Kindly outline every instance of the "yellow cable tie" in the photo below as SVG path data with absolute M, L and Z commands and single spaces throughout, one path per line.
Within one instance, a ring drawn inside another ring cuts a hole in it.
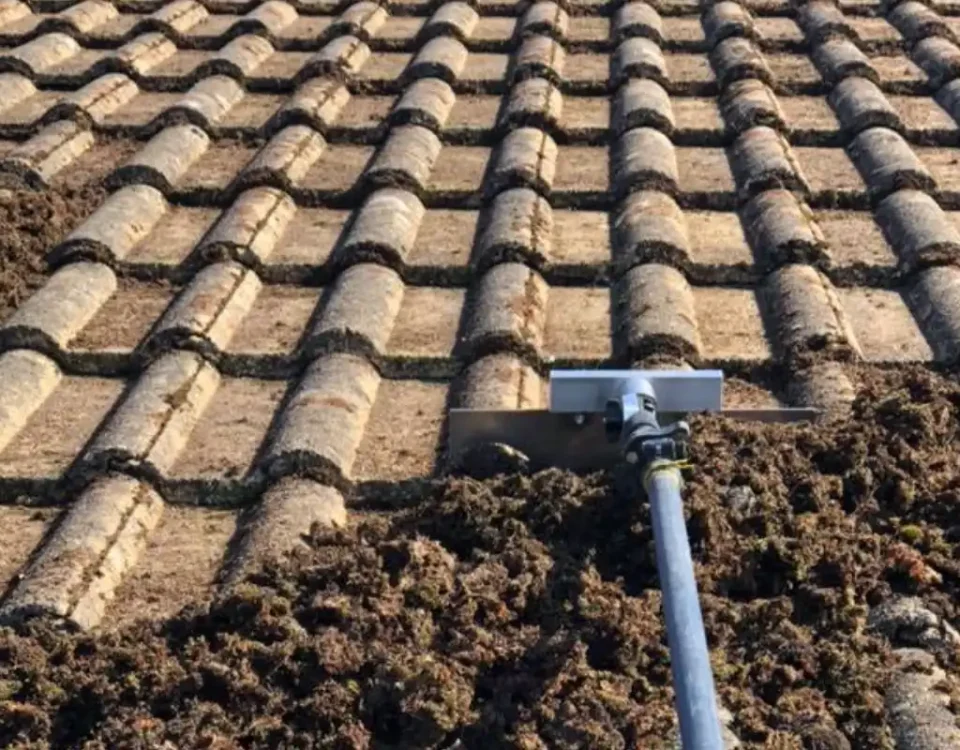
M 693 465 L 689 460 L 673 461 L 664 461 L 661 460 L 652 462 L 645 472 L 642 481 L 645 488 L 650 478 L 656 473 L 675 469 L 679 471 L 686 469 L 693 470 Z

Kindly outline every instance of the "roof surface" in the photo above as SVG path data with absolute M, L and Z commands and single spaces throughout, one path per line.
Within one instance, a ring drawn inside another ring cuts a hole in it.
M 50 611 L 89 626 L 100 622 L 120 581 L 177 596 L 190 586 L 168 575 L 184 569 L 211 580 L 230 539 L 242 564 L 285 545 L 318 518 L 340 517 L 354 483 L 400 482 L 432 475 L 441 463 L 445 412 L 449 407 L 534 408 L 544 405 L 544 377 L 551 366 L 718 366 L 739 377 L 727 394 L 732 404 L 836 404 L 851 396 L 851 370 L 866 363 L 954 362 L 960 350 L 958 125 L 960 106 L 960 5 L 751 2 L 572 3 L 311 1 L 0 2 L 0 185 L 41 191 L 104 183 L 100 207 L 49 252 L 54 273 L 0 328 L 0 517 L 9 554 L 0 569 L 9 580 L 32 552 L 34 561 L 4 604 L 5 611 Z M 22 502 L 73 506 L 68 518 L 36 553 L 52 517 L 22 507 Z M 237 531 L 237 511 L 194 511 L 191 505 L 259 508 Z

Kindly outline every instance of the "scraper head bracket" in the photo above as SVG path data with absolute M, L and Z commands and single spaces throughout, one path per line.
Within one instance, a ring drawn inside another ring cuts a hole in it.
M 549 408 L 545 410 L 487 410 L 453 409 L 449 412 L 448 453 L 455 463 L 473 449 L 495 445 L 519 452 L 535 466 L 554 466 L 580 471 L 608 468 L 629 455 L 626 439 L 645 424 L 661 430 L 672 429 L 674 421 L 688 429 L 681 421 L 688 414 L 715 412 L 734 419 L 768 422 L 784 422 L 814 419 L 818 413 L 815 409 L 748 409 L 726 410 L 722 406 L 723 372 L 718 370 L 680 371 L 609 370 L 555 370 L 550 373 Z

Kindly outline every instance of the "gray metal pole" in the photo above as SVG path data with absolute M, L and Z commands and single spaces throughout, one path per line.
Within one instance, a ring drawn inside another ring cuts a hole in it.
M 651 507 L 658 571 L 663 597 L 663 603 L 683 750 L 724 750 L 712 673 L 681 500 L 681 474 L 672 461 L 655 460 L 646 468 L 644 486 Z

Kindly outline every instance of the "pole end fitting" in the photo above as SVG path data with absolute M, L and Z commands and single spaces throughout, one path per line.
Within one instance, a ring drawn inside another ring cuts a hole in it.
M 689 425 L 683 420 L 668 425 L 652 427 L 648 425 L 641 426 L 628 433 L 624 439 L 624 455 L 635 454 L 640 465 L 645 467 L 654 461 L 669 461 L 674 462 L 683 461 L 688 458 L 688 443 L 690 435 Z

